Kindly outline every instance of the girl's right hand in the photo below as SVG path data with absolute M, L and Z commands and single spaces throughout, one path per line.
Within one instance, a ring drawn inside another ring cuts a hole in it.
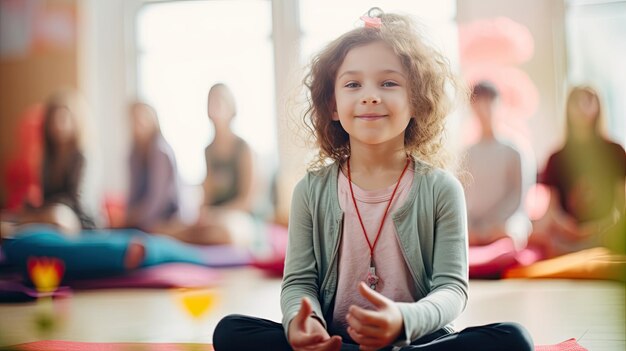
M 323 325 L 317 319 L 312 316 L 312 307 L 310 302 L 307 298 L 303 298 L 299 312 L 292 320 L 289 325 L 289 343 L 295 351 L 339 351 L 341 347 L 341 338 L 337 336 L 330 337 Z

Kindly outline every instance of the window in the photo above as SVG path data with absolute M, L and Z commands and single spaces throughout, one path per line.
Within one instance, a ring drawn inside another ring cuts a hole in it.
M 212 126 L 207 116 L 207 97 L 210 86 L 219 82 L 227 84 L 234 93 L 238 113 L 233 122 L 234 131 L 249 142 L 254 150 L 263 158 L 276 157 L 276 124 L 274 90 L 274 70 L 273 45 L 271 39 L 272 23 L 271 2 L 262 0 L 214 0 L 210 1 L 182 1 L 145 4 L 137 15 L 137 84 L 138 96 L 154 106 L 157 111 L 164 136 L 172 146 L 176 155 L 181 178 L 185 184 L 200 184 L 205 176 L 204 148 L 211 142 L 213 135 Z
M 427 27 L 426 33 L 433 43 L 437 46 L 451 59 L 457 57 L 457 27 L 455 22 L 456 8 L 456 1 L 449 0 L 428 2 L 422 1 L 390 0 L 384 2 L 368 0 L 300 0 L 300 16 L 303 35 L 301 60 L 307 64 L 311 56 L 322 48 L 326 44 L 340 35 L 360 25 L 358 14 L 366 14 L 371 7 L 380 7 L 383 11 L 400 13 L 409 15 L 415 18 Z
M 626 35 L 626 3 L 622 2 L 600 1 L 584 1 L 577 0 L 569 2 L 566 20 L 568 71 L 569 83 L 573 85 L 578 84 L 591 84 L 596 88 L 603 99 L 604 112 L 607 124 L 607 132 L 611 138 L 622 145 L 626 145 L 626 99 L 626 67 L 624 63 L 626 56 L 626 47 L 624 39 Z

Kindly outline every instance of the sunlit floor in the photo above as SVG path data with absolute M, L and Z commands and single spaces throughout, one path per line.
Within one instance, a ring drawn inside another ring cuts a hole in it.
M 53 305 L 44 303 L 12 304 L 0 304 L 0 345 L 6 345 L 48 339 L 94 342 L 210 342 L 213 329 L 222 316 L 232 313 L 247 314 L 280 321 L 279 297 L 280 279 L 266 278 L 258 271 L 251 269 L 224 270 L 222 286 L 213 290 L 214 303 L 206 314 L 196 319 L 183 307 L 179 293 L 175 290 L 107 290 L 77 291 L 71 298 L 56 301 Z M 501 321 L 513 321 L 521 323 L 529 329 L 536 344 L 554 344 L 573 337 L 590 350 L 626 350 L 625 285 L 614 282 L 555 280 L 504 280 L 500 281 L 471 281 L 470 299 L 467 309 L 455 323 L 457 328 Z M 52 330 L 45 332 L 37 327 L 37 321 L 51 309 L 56 317 Z

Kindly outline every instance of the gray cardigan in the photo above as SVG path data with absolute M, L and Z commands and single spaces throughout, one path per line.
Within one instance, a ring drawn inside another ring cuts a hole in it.
M 416 285 L 417 301 L 412 303 L 397 303 L 403 317 L 406 340 L 400 340 L 396 345 L 401 346 L 446 326 L 459 316 L 465 307 L 468 296 L 467 230 L 466 208 L 463 190 L 457 179 L 448 172 L 433 167 L 414 159 L 415 169 L 414 181 L 404 205 L 391 214 L 401 245 L 403 255 Z M 306 296 L 312 302 L 314 314 L 323 316 L 325 324 L 331 319 L 337 285 L 338 265 L 338 252 L 342 230 L 343 213 L 339 205 L 337 185 L 339 168 L 335 163 L 315 172 L 310 172 L 299 182 L 294 190 L 289 223 L 289 239 L 281 295 L 282 323 L 286 334 L 290 322 L 298 312 L 302 298 Z

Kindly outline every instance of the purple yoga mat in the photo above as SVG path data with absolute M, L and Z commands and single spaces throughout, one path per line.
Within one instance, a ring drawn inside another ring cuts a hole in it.
M 0 280 L 0 302 L 29 302 L 41 297 L 50 296 L 54 298 L 71 296 L 73 289 L 98 289 L 121 288 L 197 288 L 214 286 L 220 283 L 220 274 L 213 269 L 188 263 L 170 263 L 136 270 L 122 276 L 93 279 L 78 280 L 67 282 L 67 286 L 63 286 L 51 293 L 40 293 L 33 288 L 26 286 L 19 280 Z
M 122 276 L 93 279 L 85 279 L 73 281 L 68 284 L 73 288 L 78 289 L 96 289 L 119 288 L 192 288 L 213 286 L 219 283 L 219 273 L 210 268 L 192 264 L 184 263 L 168 263 L 155 266 L 139 269 Z
M 202 253 L 203 264 L 209 267 L 213 267 L 217 268 L 222 267 L 233 267 L 250 265 L 253 261 L 253 257 L 248 249 L 241 248 L 230 245 L 212 245 L 208 246 L 196 246 Z
M 62 286 L 53 292 L 43 293 L 39 292 L 33 287 L 26 286 L 19 281 L 11 280 L 0 280 L 0 302 L 21 302 L 32 301 L 38 298 L 45 297 L 62 298 L 71 296 L 72 292 L 70 288 L 66 286 Z

